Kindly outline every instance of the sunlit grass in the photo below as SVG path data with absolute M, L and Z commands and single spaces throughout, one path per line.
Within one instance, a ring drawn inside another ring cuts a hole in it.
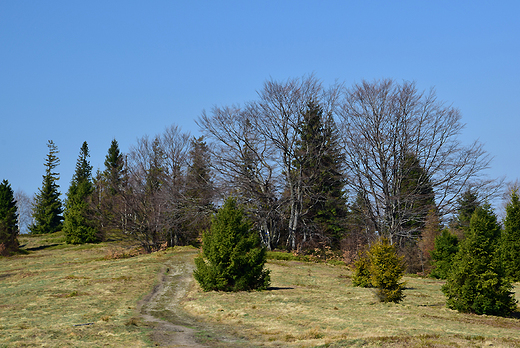
M 139 324 L 135 309 L 138 299 L 150 291 L 162 262 L 158 254 L 137 256 L 132 258 L 106 259 L 114 245 L 109 243 L 69 246 L 62 244 L 62 236 L 58 235 L 19 238 L 24 247 L 29 249 L 29 254 L 0 259 L 0 333 L 0 346 L 69 346 L 74 347 L 107 345 L 114 346 L 142 347 L 151 345 L 146 336 L 146 328 L 134 325 Z
M 209 326 L 195 324 L 201 331 L 200 336 L 212 345 L 222 347 L 315 347 L 454 347 L 520 347 L 520 319 L 461 314 L 445 308 L 445 299 L 440 289 L 442 281 L 406 276 L 405 300 L 399 304 L 380 304 L 369 289 L 351 287 L 350 272 L 346 266 L 275 259 L 268 262 L 267 266 L 271 271 L 272 284 L 268 291 L 231 293 L 211 292 L 203 293 L 194 281 L 183 302 L 183 306 L 193 317 L 193 323 L 205 323 Z M 147 339 L 150 328 L 145 325 L 136 311 L 136 302 L 152 289 L 160 269 L 165 263 L 193 261 L 193 249 L 181 255 L 178 250 L 135 256 L 135 250 L 119 242 L 75 246 L 65 245 L 61 233 L 47 236 L 21 237 L 21 243 L 29 254 L 0 259 L 0 347 L 23 346 L 97 347 L 105 345 L 119 347 L 146 347 L 154 345 Z M 178 320 L 169 310 L 168 291 L 167 296 L 157 303 L 156 313 L 165 319 Z M 218 340 L 223 330 L 238 339 Z M 219 331 L 209 332 L 214 325 Z
M 483 342 L 491 343 L 495 346 L 520 346 L 520 323 L 518 319 L 461 314 L 445 307 L 445 299 L 440 289 L 443 281 L 406 276 L 405 300 L 399 304 L 378 302 L 370 289 L 352 287 L 350 279 L 351 272 L 344 266 L 334 266 L 323 264 L 276 260 L 269 262 L 267 266 L 271 271 L 272 287 L 269 291 L 232 293 L 212 292 L 204 293 L 196 285 L 192 288 L 184 305 L 187 311 L 203 320 L 225 326 L 244 335 L 258 345 L 300 347 L 323 345 L 333 347 L 348 346 L 366 346 L 383 344 L 387 346 L 443 346 L 447 345 L 478 346 Z

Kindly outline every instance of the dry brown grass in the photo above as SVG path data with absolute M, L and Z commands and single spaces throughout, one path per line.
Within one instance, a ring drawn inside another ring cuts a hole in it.
M 374 346 L 396 347 L 403 346 L 422 347 L 426 346 L 435 347 L 457 346 L 479 347 L 491 344 L 496 347 L 520 347 L 520 319 L 461 314 L 446 308 L 444 296 L 440 290 L 443 281 L 411 277 L 406 278 L 405 300 L 399 304 L 384 304 L 377 302 L 370 289 L 351 287 L 350 272 L 346 267 L 290 261 L 272 261 L 267 265 L 271 271 L 272 287 L 268 291 L 231 293 L 213 292 L 204 293 L 195 285 L 189 293 L 184 303 L 184 308 L 193 315 L 207 322 L 226 327 L 230 330 L 248 338 L 252 345 L 294 347 L 322 346 L 327 347 Z
M 136 318 L 135 307 L 138 300 L 152 289 L 158 271 L 164 261 L 160 254 L 105 258 L 115 250 L 121 249 L 112 243 L 72 246 L 62 244 L 63 238 L 58 234 L 49 236 L 21 237 L 21 244 L 25 244 L 24 248 L 29 249 L 29 254 L 4 258 L 0 258 L 0 347 L 27 346 L 94 347 L 107 345 L 114 347 L 145 347 L 153 345 L 147 338 L 148 329 Z
M 192 316 L 193 321 L 208 345 L 222 347 L 390 347 L 520 347 L 520 319 L 460 314 L 445 307 L 445 300 L 440 290 L 441 281 L 411 277 L 407 278 L 406 298 L 401 304 L 380 304 L 369 289 L 351 287 L 351 273 L 346 267 L 315 263 L 277 260 L 269 262 L 267 267 L 271 269 L 272 286 L 268 291 L 258 292 L 223 293 L 215 292 L 203 293 L 195 282 L 183 301 L 183 306 Z M 78 246 L 64 246 L 62 236 L 58 235 L 20 238 L 29 254 L 0 259 L 0 347 L 23 346 L 97 347 L 102 346 L 125 347 L 146 347 L 154 345 L 147 339 L 150 329 L 135 310 L 138 300 L 151 291 L 161 265 L 172 258 L 179 260 L 178 251 L 165 251 L 149 255 L 131 256 L 132 248 L 114 243 Z M 158 302 L 163 303 L 163 318 L 169 318 L 167 297 Z

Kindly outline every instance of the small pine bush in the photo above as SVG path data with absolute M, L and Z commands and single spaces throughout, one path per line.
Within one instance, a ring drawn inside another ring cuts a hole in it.
M 369 253 L 370 261 L 370 279 L 372 286 L 376 288 L 376 295 L 380 302 L 393 302 L 397 303 L 403 300 L 404 296 L 403 292 L 404 288 L 404 283 L 400 281 L 404 275 L 405 267 L 403 262 L 403 258 L 398 256 L 394 247 L 386 238 L 382 238 L 379 242 L 374 244 L 371 248 Z
M 258 235 L 251 230 L 252 225 L 245 217 L 241 209 L 237 208 L 237 201 L 233 198 L 228 198 L 222 208 L 212 218 L 210 230 L 203 233 L 203 252 L 195 259 L 196 267 L 193 275 L 204 291 L 242 291 L 266 289 L 270 283 L 269 271 L 264 268 L 266 260 L 266 249 L 261 247 Z
M 370 269 L 370 259 L 369 250 L 359 251 L 357 260 L 354 264 L 354 273 L 352 277 L 352 282 L 354 286 L 363 287 L 367 288 L 372 287 Z

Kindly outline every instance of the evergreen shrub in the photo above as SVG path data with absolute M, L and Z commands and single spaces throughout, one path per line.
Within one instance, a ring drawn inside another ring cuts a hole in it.
M 270 283 L 270 271 L 264 268 L 266 260 L 266 249 L 261 247 L 258 235 L 252 231 L 252 225 L 246 218 L 234 198 L 228 198 L 223 206 L 212 218 L 210 229 L 203 234 L 202 253 L 195 259 L 196 269 L 193 275 L 204 291 L 242 291 L 266 289 Z
M 390 244 L 389 239 L 383 238 L 373 245 L 370 250 L 370 277 L 371 283 L 376 289 L 376 295 L 380 302 L 393 302 L 397 303 L 403 300 L 404 296 L 403 292 L 404 288 L 404 283 L 400 281 L 404 275 L 405 267 L 403 262 L 403 258 L 398 256 L 394 246 Z
M 355 286 L 369 288 L 367 287 L 372 287 L 370 269 L 370 257 L 367 249 L 362 251 L 358 252 L 358 258 L 354 265 L 354 272 L 352 278 L 353 285 Z
M 386 238 L 382 238 L 381 240 L 371 246 L 369 250 L 360 253 L 358 260 L 355 264 L 354 274 L 352 280 L 354 286 L 369 287 L 374 287 L 376 296 L 380 302 L 392 302 L 399 303 L 404 297 L 403 291 L 404 289 L 404 283 L 400 282 L 405 272 L 405 265 L 403 261 L 403 257 L 398 256 L 395 248 Z

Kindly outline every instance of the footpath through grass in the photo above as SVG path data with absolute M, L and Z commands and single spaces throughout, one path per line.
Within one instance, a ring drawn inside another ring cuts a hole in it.
M 229 293 L 213 292 L 203 293 L 195 281 L 180 305 L 192 316 L 194 326 L 200 328 L 200 338 L 208 345 L 220 347 L 481 347 L 520 347 L 520 319 L 462 314 L 445 308 L 445 299 L 440 289 L 443 282 L 430 279 L 407 277 L 406 297 L 401 304 L 380 304 L 369 289 L 351 287 L 351 273 L 345 266 L 287 260 L 272 260 L 266 265 L 271 271 L 272 286 L 268 291 Z M 129 250 L 117 243 L 73 246 L 65 245 L 60 234 L 48 236 L 20 237 L 21 243 L 29 254 L 0 259 L 0 347 L 38 346 L 67 347 L 150 347 L 154 344 L 148 339 L 151 328 L 142 322 L 135 308 L 138 301 L 151 291 L 163 266 L 169 259 L 178 256 L 177 250 L 129 257 Z M 216 337 L 211 328 L 230 335 Z M 154 309 L 167 311 L 169 305 L 166 298 L 163 307 Z M 185 257 L 191 263 L 192 257 Z
M 60 233 L 48 236 L 20 236 L 20 242 L 29 253 L 25 255 L 0 258 L 0 347 L 27 346 L 92 347 L 104 346 L 131 347 L 145 347 L 153 345 L 148 341 L 146 328 L 140 325 L 140 320 L 135 309 L 137 301 L 151 290 L 166 256 L 164 252 L 127 258 L 116 258 L 124 255 L 122 248 L 114 243 L 91 244 L 75 246 L 65 245 Z
M 520 347 L 520 319 L 462 314 L 445 308 L 445 299 L 440 289 L 444 282 L 431 279 L 406 277 L 405 300 L 399 304 L 383 304 L 378 302 L 370 289 L 353 287 L 350 280 L 351 272 L 344 266 L 292 261 L 271 260 L 266 266 L 271 270 L 272 287 L 269 291 L 231 293 L 213 292 L 203 293 L 196 284 L 188 294 L 184 304 L 186 310 L 201 320 L 228 328 L 234 334 L 248 339 L 252 346 L 295 347 L 360 347 L 365 346 L 404 347 L 481 347 L 485 346 L 504 347 Z

